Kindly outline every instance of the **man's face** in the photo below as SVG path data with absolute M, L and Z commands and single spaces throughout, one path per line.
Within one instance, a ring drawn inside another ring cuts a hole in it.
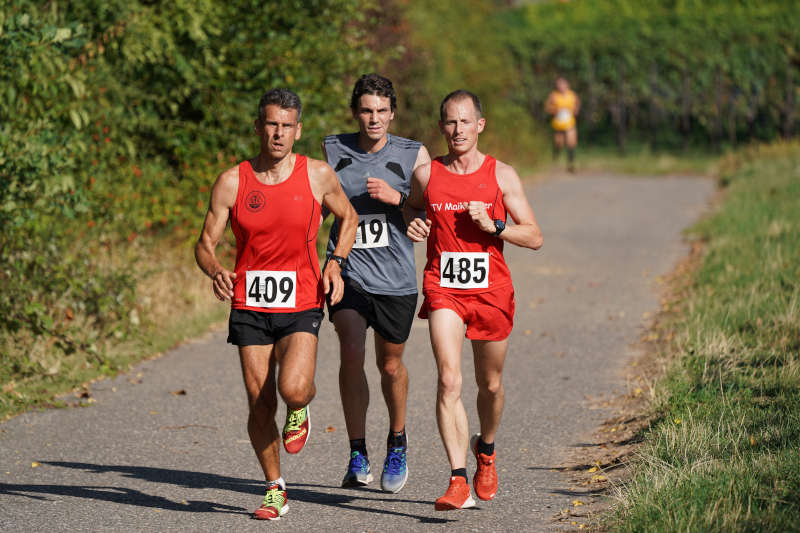
M 485 119 L 480 117 L 471 98 L 458 98 L 460 99 L 449 100 L 445 105 L 444 119 L 439 122 L 440 129 L 447 143 L 450 154 L 462 154 L 468 152 L 477 145 L 479 134 L 483 131 L 485 124 Z
M 291 152 L 294 142 L 301 137 L 302 123 L 297 122 L 297 109 L 286 109 L 274 104 L 268 104 L 265 109 L 265 120 L 257 119 L 255 123 L 256 130 L 260 137 L 262 150 L 266 152 L 275 159 L 281 159 Z
M 559 92 L 565 92 L 568 90 L 569 86 L 567 81 L 563 78 L 558 78 L 556 82 L 556 87 Z
M 360 96 L 359 101 L 358 108 L 353 111 L 353 115 L 359 125 L 360 133 L 367 136 L 370 140 L 379 141 L 387 134 L 389 126 L 394 117 L 394 113 L 391 108 L 391 101 L 389 97 L 365 94 Z

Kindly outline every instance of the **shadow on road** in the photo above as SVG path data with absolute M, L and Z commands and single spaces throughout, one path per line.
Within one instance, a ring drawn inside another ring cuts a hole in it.
M 135 489 L 116 486 L 34 484 L 0 484 L 0 495 L 14 495 L 47 501 L 46 495 L 65 496 L 184 512 L 212 512 L 251 515 L 249 511 L 244 508 L 197 500 L 176 502 L 160 496 L 151 495 Z M 95 474 L 117 473 L 123 476 L 162 484 L 166 483 L 192 489 L 209 489 L 226 490 L 262 496 L 265 482 L 199 472 L 161 468 L 121 465 L 102 465 L 76 462 L 42 461 L 42 465 L 76 469 Z M 431 501 L 365 496 L 369 494 L 387 494 L 373 489 L 357 490 L 365 495 L 355 494 L 351 491 L 331 493 L 312 489 L 325 489 L 344 490 L 339 487 L 307 484 L 291 484 L 288 489 L 291 500 L 378 514 L 400 516 L 416 519 L 421 523 L 433 524 L 446 523 L 452 520 L 364 506 L 370 503 L 407 503 L 431 506 Z

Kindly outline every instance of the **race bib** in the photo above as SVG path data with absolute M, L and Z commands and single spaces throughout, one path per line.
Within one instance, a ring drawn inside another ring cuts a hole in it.
M 571 120 L 572 116 L 572 112 L 568 109 L 561 109 L 557 111 L 556 119 L 557 121 L 563 123 L 568 122 Z
M 272 308 L 294 308 L 296 300 L 296 272 L 292 271 L 246 271 L 246 305 L 251 307 Z
M 448 288 L 468 289 L 475 288 L 489 288 L 489 254 L 485 252 L 442 252 L 440 259 L 440 286 Z
M 385 214 L 369 214 L 367 215 L 359 215 L 359 221 L 355 239 L 354 248 L 370 248 L 385 247 L 389 245 L 388 228 L 387 220 Z

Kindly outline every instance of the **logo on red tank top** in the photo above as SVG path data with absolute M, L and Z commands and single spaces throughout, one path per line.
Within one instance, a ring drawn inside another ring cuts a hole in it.
M 247 196 L 245 202 L 247 209 L 252 212 L 257 212 L 264 208 L 265 200 L 264 196 L 261 192 L 257 190 L 252 190 Z

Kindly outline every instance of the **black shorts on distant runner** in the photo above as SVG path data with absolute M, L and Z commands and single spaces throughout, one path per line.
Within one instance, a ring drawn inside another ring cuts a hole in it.
M 303 311 L 287 313 L 272 313 L 238 309 L 232 309 L 229 318 L 229 334 L 226 342 L 239 346 L 260 345 L 271 345 L 287 335 L 298 332 L 307 332 L 317 336 L 324 316 L 322 309 L 315 308 Z
M 358 283 L 344 276 L 344 293 L 341 301 L 335 305 L 331 306 L 328 300 L 328 314 L 331 321 L 336 312 L 343 309 L 354 309 L 366 319 L 368 327 L 372 327 L 379 335 L 389 342 L 399 344 L 406 342 L 409 336 L 415 313 L 418 295 L 417 293 L 406 295 L 385 295 L 369 293 Z

